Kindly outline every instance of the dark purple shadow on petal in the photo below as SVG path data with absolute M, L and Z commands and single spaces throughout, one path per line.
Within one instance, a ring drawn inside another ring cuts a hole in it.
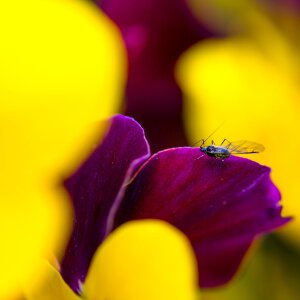
M 65 185 L 72 199 L 75 212 L 75 220 L 74 229 L 64 258 L 62 262 L 61 269 L 62 276 L 75 292 L 79 292 L 80 288 L 80 282 L 84 281 L 91 260 L 97 248 L 111 229 L 112 224 L 110 219 L 114 219 L 114 214 L 124 194 L 128 182 L 137 169 L 150 156 L 149 147 L 144 135 L 144 131 L 138 123 L 132 119 L 121 115 L 118 115 L 112 118 L 111 125 L 108 132 L 100 145 L 96 148 L 94 152 L 80 168 L 70 178 L 66 180 Z
M 124 199 L 115 220 L 115 227 L 131 219 L 156 218 L 166 220 L 180 229 L 188 236 L 194 248 L 198 260 L 200 283 L 200 287 L 212 287 L 224 284 L 234 275 L 245 253 L 256 235 L 272 230 L 288 222 L 289 218 L 281 218 L 280 193 L 271 181 L 269 175 L 270 169 L 247 159 L 232 156 L 224 161 L 219 160 L 205 156 L 198 158 L 203 154 L 196 148 L 183 147 L 170 149 L 154 154 L 141 170 L 126 192 Z
M 134 117 L 145 130 L 153 152 L 170 147 L 186 145 L 187 143 L 183 126 L 182 115 L 182 93 L 175 79 L 174 72 L 175 65 L 180 55 L 192 45 L 197 42 L 214 34 L 202 25 L 201 25 L 191 12 L 185 0 L 98 0 L 99 5 L 102 9 L 117 25 L 121 30 L 128 54 L 128 82 L 126 92 L 126 114 Z

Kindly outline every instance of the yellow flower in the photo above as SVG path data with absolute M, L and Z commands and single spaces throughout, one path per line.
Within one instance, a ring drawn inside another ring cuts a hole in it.
M 133 221 L 126 223 L 114 231 L 97 250 L 93 260 L 83 288 L 83 299 L 92 300 L 154 300 L 197 300 L 197 279 L 196 260 L 191 246 L 188 240 L 179 230 L 165 222 L 157 220 L 144 220 L 142 221 Z M 44 262 L 43 266 L 48 275 L 48 281 L 38 290 L 26 292 L 26 300 L 78 300 L 82 298 L 75 295 L 63 281 L 60 275 L 51 265 Z
M 221 128 L 212 137 L 217 143 L 226 138 L 231 141 L 244 139 L 261 143 L 266 146 L 266 151 L 261 154 L 248 157 L 263 164 L 271 166 L 273 179 L 281 191 L 285 210 L 284 214 L 296 216 L 294 221 L 282 231 L 300 245 L 298 235 L 300 224 L 300 191 L 298 185 L 300 178 L 300 173 L 296 166 L 300 165 L 300 156 L 298 152 L 300 145 L 298 134 L 300 110 L 299 101 L 299 56 L 285 35 L 274 26 L 270 20 L 252 7 L 248 15 L 244 12 L 245 17 L 238 19 L 244 31 L 237 35 L 225 38 L 206 40 L 194 46 L 183 55 L 178 64 L 177 71 L 177 77 L 186 95 L 184 111 L 186 124 L 191 142 L 208 136 L 221 124 Z
M 42 279 L 44 272 L 37 257 L 50 258 L 52 254 L 59 255 L 63 249 L 70 229 L 71 211 L 66 194 L 59 184 L 63 178 L 78 166 L 91 150 L 103 130 L 100 120 L 119 110 L 125 78 L 125 57 L 119 33 L 111 22 L 100 12 L 86 1 L 64 0 L 32 0 L 0 1 L 0 34 L 1 38 L 0 59 L 0 129 L 1 185 L 0 218 L 1 237 L 0 260 L 1 269 L 0 282 L 0 299 L 9 299 L 17 296 L 24 286 L 28 289 L 35 279 Z

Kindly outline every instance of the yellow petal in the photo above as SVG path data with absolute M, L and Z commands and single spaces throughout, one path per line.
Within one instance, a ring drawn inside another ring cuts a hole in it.
M 0 283 L 0 299 L 7 299 L 9 295 L 18 294 L 23 283 L 30 284 L 30 279 L 43 277 L 37 270 L 36 257 L 44 257 L 63 250 L 70 227 L 70 218 L 71 212 L 66 194 L 59 186 L 60 181 L 81 162 L 99 139 L 104 127 L 100 121 L 119 109 L 124 85 L 126 65 L 124 51 L 119 33 L 113 24 L 99 11 L 87 1 L 67 0 L 32 0 L 24 1 L 0 1 L 0 34 L 1 38 L 0 57 L 0 161 L 1 165 L 0 172 L 1 191 L 0 198 L 0 262 L 1 268 Z
M 125 224 L 112 233 L 97 251 L 92 262 L 84 287 L 84 293 L 88 300 L 103 300 L 107 299 L 116 300 L 184 300 L 193 300 L 197 299 L 197 278 L 196 261 L 191 247 L 186 237 L 179 231 L 170 225 L 162 221 L 154 220 L 144 220 L 142 221 L 133 221 Z
M 17 296 L 21 291 L 23 286 L 35 286 L 31 279 L 43 281 L 44 277 L 39 268 L 39 261 L 40 257 L 50 257 L 53 251 L 58 249 L 64 245 L 64 240 L 69 230 L 69 211 L 64 202 L 58 203 L 60 193 L 51 192 L 55 198 L 51 199 L 51 193 L 46 194 L 46 192 L 38 189 L 34 190 L 28 188 L 28 190 L 19 191 L 19 196 L 24 198 L 13 199 L 12 196 L 17 196 L 17 193 L 11 193 L 11 197 L 7 196 L 5 199 L 1 199 L 0 222 L 1 247 L 0 250 L 1 273 L 0 278 L 0 299 L 7 299 L 9 294 L 11 296 Z M 62 196 L 60 200 L 65 200 Z
M 40 259 L 39 264 L 40 272 L 46 275 L 43 283 L 36 282 L 38 288 L 31 289 L 25 287 L 25 291 L 24 295 L 27 300 L 80 300 L 81 298 L 73 292 L 69 286 L 65 283 L 60 274 L 57 270 L 46 261 Z
M 40 1 L 36 0 L 24 1 L 18 0 L 13 3 L 9 1 L 2 1 L 0 5 L 1 47 L 0 63 L 1 67 L 0 73 L 1 125 L 6 144 L 10 145 L 8 156 L 12 147 L 19 150 L 22 144 L 22 158 L 15 157 L 15 165 L 19 168 L 26 169 L 29 175 L 32 168 L 39 168 L 41 172 L 53 172 L 57 175 L 57 164 L 62 166 L 74 164 L 74 159 L 91 149 L 89 142 L 93 133 L 88 134 L 95 126 L 99 126 L 99 120 L 105 118 L 119 109 L 121 96 L 123 92 L 125 69 L 125 58 L 119 33 L 111 22 L 99 11 L 86 1 L 66 0 L 59 1 L 47 0 Z M 13 162 L 9 161 L 9 168 Z
M 295 166 L 300 165 L 300 156 L 296 153 L 300 146 L 298 135 L 300 106 L 299 101 L 300 90 L 297 86 L 297 78 L 290 67 L 293 63 L 286 64 L 279 57 L 288 58 L 288 53 L 283 53 L 274 57 L 265 52 L 251 40 L 244 38 L 232 38 L 220 40 L 210 40 L 197 45 L 189 50 L 182 58 L 178 66 L 178 79 L 185 92 L 186 97 L 185 106 L 185 121 L 192 141 L 207 137 L 216 128 L 225 121 L 223 126 L 212 137 L 218 144 L 225 138 L 232 141 L 244 139 L 261 143 L 265 145 L 266 151 L 258 155 L 247 156 L 263 164 L 271 166 L 273 179 L 281 191 L 286 214 L 295 216 L 298 221 L 292 223 L 285 228 L 289 231 L 299 230 L 300 224 L 300 204 L 298 200 L 300 196 L 298 185 L 300 178 L 299 170 Z M 299 241 L 298 234 L 294 241 Z

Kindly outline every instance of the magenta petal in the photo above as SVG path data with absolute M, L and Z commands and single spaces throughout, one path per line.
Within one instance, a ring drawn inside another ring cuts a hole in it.
M 230 279 L 236 271 L 244 255 L 256 235 L 272 230 L 286 223 L 290 219 L 281 217 L 280 196 L 279 192 L 269 178 L 270 169 L 247 159 L 231 157 L 224 161 L 219 160 L 205 156 L 196 148 L 184 147 L 186 148 L 175 148 L 162 151 L 151 157 L 127 190 L 115 221 L 115 227 L 131 219 L 156 218 L 168 221 L 183 231 L 189 238 L 194 248 L 198 261 L 200 275 L 200 286 L 205 287 L 210 287 L 222 285 Z
M 95 251 L 107 234 L 111 229 L 112 224 L 111 220 L 114 219 L 114 215 L 125 192 L 126 184 L 137 169 L 149 156 L 149 147 L 144 135 L 144 131 L 138 123 L 132 119 L 121 115 L 117 115 L 112 119 L 110 128 L 103 141 L 89 158 L 65 183 L 65 185 L 72 199 L 75 212 L 75 221 L 74 230 L 61 266 L 61 273 L 67 283 L 72 287 L 74 291 L 78 292 L 80 288 L 80 282 L 84 281 L 90 262 Z

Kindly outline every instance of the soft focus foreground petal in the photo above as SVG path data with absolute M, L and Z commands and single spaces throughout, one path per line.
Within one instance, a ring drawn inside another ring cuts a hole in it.
M 300 143 L 298 136 L 300 104 L 298 100 L 300 92 L 298 85 L 299 77 L 295 70 L 298 60 L 293 60 L 294 56 L 289 52 L 275 53 L 280 49 L 284 49 L 274 44 L 275 52 L 271 54 L 272 40 L 267 52 L 249 39 L 232 38 L 221 40 L 211 40 L 198 45 L 190 49 L 182 58 L 178 67 L 178 78 L 186 94 L 185 118 L 191 141 L 208 136 L 219 125 L 225 120 L 225 124 L 214 134 L 213 138 L 217 143 L 226 138 L 232 141 L 244 139 L 251 140 L 264 144 L 266 151 L 256 156 L 250 156 L 255 160 L 271 166 L 273 170 L 272 176 L 282 192 L 284 202 L 285 213 L 295 215 L 295 221 L 285 228 L 284 233 L 296 233 L 291 237 L 299 244 L 298 234 L 300 226 L 299 216 L 300 210 L 300 204 L 297 200 L 300 196 L 299 187 L 300 175 L 295 166 L 300 164 L 300 157 L 297 153 L 291 157 L 289 149 L 300 149 Z
M 246 159 L 231 157 L 224 161 L 218 160 L 204 156 L 199 158 L 203 154 L 196 148 L 185 147 L 169 149 L 153 155 L 143 167 L 127 190 L 125 197 L 119 210 L 116 220 L 116 227 L 130 219 L 156 218 L 165 220 L 182 230 L 189 238 L 194 248 L 197 257 L 200 274 L 200 286 L 205 287 L 217 286 L 225 283 L 232 277 L 239 265 L 246 251 L 256 235 L 276 228 L 289 221 L 280 217 L 281 209 L 278 203 L 280 199 L 280 194 L 269 178 L 270 169 Z
M 69 0 L 55 1 L 49 0 L 41 1 L 37 0 L 23 1 L 18 0 L 13 3 L 9 1 L 2 1 L 0 6 L 1 16 L 1 71 L 0 75 L 1 85 L 1 122 L 5 137 L 3 144 L 9 144 L 10 148 L 22 149 L 22 156 L 15 155 L 14 161 L 9 161 L 9 168 L 16 167 L 20 169 L 28 170 L 28 177 L 36 168 L 43 174 L 57 174 L 57 165 L 77 165 L 79 160 L 91 150 L 90 140 L 99 134 L 99 121 L 119 109 L 122 89 L 124 82 L 124 51 L 118 31 L 102 13 L 85 1 Z M 28 132 L 28 138 L 21 135 L 22 132 Z M 35 155 L 35 160 L 30 159 Z
M 86 2 L 62 0 L 58 1 L 20 0 L 16 1 L 0 1 L 0 34 L 1 38 L 0 59 L 0 130 L 1 146 L 0 150 L 1 164 L 0 178 L 1 182 L 0 219 L 1 236 L 0 257 L 1 272 L 0 279 L 0 298 L 5 300 L 10 292 L 15 292 L 24 280 L 29 284 L 31 276 L 42 278 L 41 274 L 36 274 L 36 257 L 44 257 L 54 251 L 59 251 L 64 245 L 63 241 L 69 229 L 70 210 L 66 201 L 66 193 L 56 187 L 62 176 L 70 172 L 90 151 L 95 140 L 103 130 L 99 123 L 100 119 L 107 116 L 119 107 L 120 93 L 124 79 L 124 55 L 119 35 L 117 31 L 107 18 Z
M 130 221 L 123 225 L 111 234 L 98 249 L 93 259 L 84 287 L 84 295 L 90 300 L 105 300 L 109 299 L 118 300 L 178 300 L 197 300 L 197 277 L 196 260 L 191 246 L 188 240 L 179 230 L 164 222 L 156 220 Z
M 40 257 L 49 258 L 53 255 L 53 251 L 59 251 L 65 244 L 65 239 L 70 230 L 69 221 L 70 221 L 69 208 L 65 202 L 60 203 L 56 200 L 63 200 L 66 195 L 63 191 L 57 190 L 56 192 L 38 187 L 35 189 L 29 187 L 27 188 L 22 188 L 19 192 L 18 187 L 3 199 L 1 199 L 0 220 L 0 233 L 1 237 L 0 260 L 1 265 L 0 286 L 0 299 L 9 299 L 20 294 L 24 287 L 36 287 L 38 280 L 42 282 L 44 278 L 39 267 L 39 261 Z M 31 280 L 36 279 L 35 283 Z
M 45 274 L 45 281 L 41 284 L 37 282 L 37 287 L 31 289 L 29 286 L 29 288 L 25 287 L 25 291 L 24 295 L 26 300 L 80 300 L 81 298 L 74 293 L 69 286 L 65 283 L 60 274 L 57 270 L 46 261 L 41 260 L 39 265 L 40 269 L 40 272 Z
M 144 135 L 144 131 L 138 123 L 131 118 L 120 115 L 117 115 L 111 119 L 111 125 L 107 134 L 102 142 L 88 159 L 66 182 L 66 186 L 71 196 L 75 212 L 75 227 L 62 264 L 62 274 L 64 278 L 75 291 L 79 291 L 80 283 L 84 281 L 91 260 L 96 250 L 105 237 L 112 229 L 112 221 L 130 179 L 133 174 L 137 169 L 149 156 L 149 147 Z

